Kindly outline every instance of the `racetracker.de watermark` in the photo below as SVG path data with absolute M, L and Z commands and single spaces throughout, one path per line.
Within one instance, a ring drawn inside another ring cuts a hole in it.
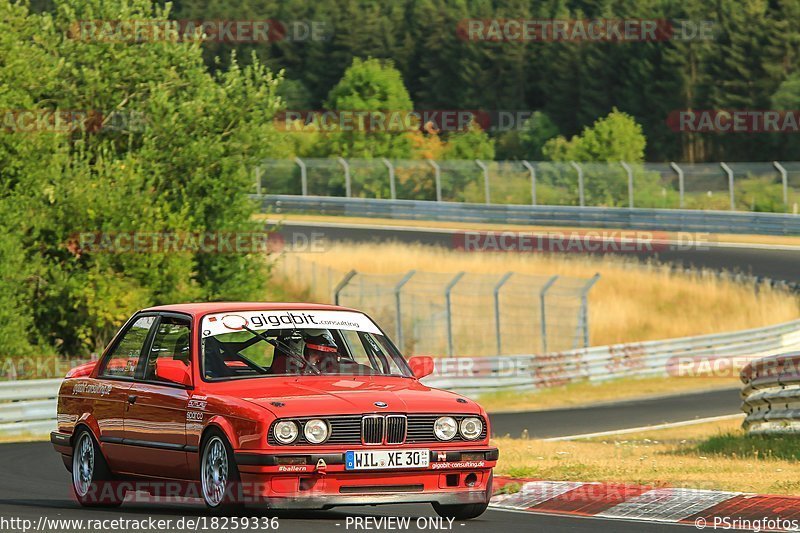
M 96 253 L 123 254 L 172 253 L 243 254 L 265 254 L 285 252 L 324 252 L 328 243 L 324 232 L 310 232 L 292 231 L 281 233 L 270 231 L 236 232 L 215 231 L 197 232 L 173 232 L 121 231 L 119 232 L 83 232 L 72 234 L 66 243 L 66 248 L 75 256 Z
M 537 19 L 495 18 L 487 19 L 472 18 L 460 20 L 456 27 L 457 35 L 463 40 L 477 42 L 483 41 L 492 42 L 649 42 L 672 41 L 706 41 L 715 39 L 715 22 L 710 20 L 658 19 L 637 19 L 633 18 L 613 19 L 600 18 L 594 19 Z
M 98 133 L 102 131 L 123 131 L 134 132 L 143 131 L 147 123 L 147 117 L 143 112 L 124 110 L 106 112 L 88 109 L 78 110 L 22 109 L 0 109 L 0 131 L 7 133 L 20 133 L 24 134 L 43 133 L 67 134 L 80 131 L 90 133 Z
M 81 20 L 74 23 L 67 34 L 72 39 L 87 42 L 120 42 L 125 43 L 201 41 L 234 44 L 261 44 L 281 41 L 294 42 L 327 41 L 331 36 L 328 25 L 325 21 L 307 20 L 284 21 L 275 19 L 218 20 L 163 20 L 130 19 L 126 20 Z
M 539 253 L 649 253 L 670 250 L 704 250 L 709 248 L 711 237 L 709 233 L 692 233 L 682 232 L 671 234 L 656 232 L 629 230 L 574 230 L 564 231 L 519 232 L 515 231 L 464 231 L 453 234 L 453 249 L 469 252 L 506 252 Z
M 277 130 L 290 132 L 315 133 L 356 132 L 367 133 L 398 133 L 424 130 L 428 132 L 466 132 L 476 125 L 484 131 L 499 132 L 524 129 L 534 112 L 527 110 L 481 110 L 459 109 L 416 109 L 414 110 L 289 110 L 278 112 L 273 120 Z
M 709 133 L 800 133 L 800 111 L 794 110 L 747 110 L 714 109 L 710 110 L 674 110 L 667 116 L 666 125 L 674 132 Z

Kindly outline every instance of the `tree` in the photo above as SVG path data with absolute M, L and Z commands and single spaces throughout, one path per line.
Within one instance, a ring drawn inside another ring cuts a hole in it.
M 614 108 L 611 113 L 604 118 L 598 120 L 590 127 L 585 127 L 580 136 L 574 136 L 568 141 L 561 136 L 552 139 L 546 143 L 543 149 L 544 156 L 555 161 L 616 162 L 622 161 L 633 162 L 643 162 L 646 142 L 642 129 L 631 116 L 621 112 Z
M 122 321 L 135 309 L 154 304 L 197 299 L 245 299 L 259 296 L 269 275 L 264 255 L 240 253 L 204 253 L 198 249 L 129 253 L 93 247 L 81 235 L 160 234 L 177 235 L 260 230 L 251 218 L 256 206 L 246 198 L 252 186 L 252 168 L 260 158 L 289 156 L 290 147 L 271 121 L 280 104 L 277 94 L 279 80 L 255 58 L 244 68 L 233 57 L 227 70 L 211 76 L 203 62 L 199 42 L 110 42 L 100 39 L 82 39 L 73 34 L 78 20 L 164 20 L 168 14 L 145 0 L 71 0 L 59 3 L 57 13 L 32 14 L 6 0 L 0 0 L 2 36 L 13 60 L 0 64 L 0 84 L 13 90 L 1 92 L 1 107 L 34 111 L 85 110 L 88 120 L 65 132 L 0 132 L 0 223 L 13 237 L 0 238 L 3 267 L 18 270 L 0 281 L 0 294 L 12 292 L 19 301 L 16 337 L 73 355 L 102 347 Z
M 356 58 L 338 83 L 331 89 L 326 102 L 327 109 L 355 116 L 352 126 L 343 126 L 341 130 L 323 135 L 323 149 L 326 155 L 342 157 L 375 158 L 379 157 L 396 158 L 410 158 L 412 154 L 411 130 L 405 119 L 413 109 L 411 98 L 403 83 L 402 76 L 391 62 L 371 58 L 364 60 Z M 397 121 L 391 118 L 401 118 Z

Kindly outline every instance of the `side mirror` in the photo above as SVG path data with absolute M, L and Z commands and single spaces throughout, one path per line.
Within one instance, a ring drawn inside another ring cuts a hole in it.
M 420 379 L 433 373 L 435 368 L 434 358 L 430 356 L 414 356 L 409 359 L 408 363 L 415 377 Z
M 190 366 L 182 361 L 171 359 L 160 359 L 156 361 L 155 375 L 159 379 L 187 386 L 191 386 Z

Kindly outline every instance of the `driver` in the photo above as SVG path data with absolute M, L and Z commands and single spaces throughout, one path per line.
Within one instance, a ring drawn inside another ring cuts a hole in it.
M 333 371 L 333 368 L 338 365 L 340 354 L 337 345 L 328 334 L 307 336 L 305 340 L 304 357 L 308 364 L 324 373 Z

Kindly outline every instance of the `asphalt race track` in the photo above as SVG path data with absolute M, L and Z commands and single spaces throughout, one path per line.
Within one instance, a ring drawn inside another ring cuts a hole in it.
M 650 253 L 624 253 L 628 256 L 633 255 L 642 260 L 652 259 L 677 265 L 684 268 L 705 268 L 715 270 L 726 270 L 766 278 L 791 282 L 800 282 L 800 248 L 769 246 L 717 245 L 712 244 L 681 250 L 670 247 Z M 284 221 L 280 233 L 287 244 L 292 242 L 293 233 L 299 233 L 307 236 L 313 232 L 322 233 L 327 241 L 376 242 L 392 241 L 449 247 L 453 247 L 455 239 L 460 230 L 415 228 L 401 229 L 389 226 L 343 225 L 332 223 L 309 223 L 290 221 Z M 398 221 L 396 225 L 401 226 L 403 221 Z
M 70 494 L 69 474 L 48 442 L 30 443 L 0 445 L 0 460 L 4 463 L 3 481 L 0 485 L 0 519 L 30 519 L 35 525 L 43 515 L 48 519 L 130 519 L 141 520 L 149 518 L 178 520 L 182 517 L 209 516 L 201 502 L 197 504 L 174 504 L 126 503 L 116 510 L 82 509 Z M 278 531 L 301 532 L 388 531 L 383 528 L 356 528 L 353 521 L 358 518 L 390 516 L 395 517 L 411 517 L 410 527 L 403 531 L 453 531 L 457 532 L 497 530 L 527 532 L 541 531 L 549 533 L 602 531 L 626 533 L 676 531 L 687 526 L 662 524 L 650 524 L 613 520 L 588 519 L 495 510 L 489 510 L 478 519 L 464 522 L 454 522 L 451 528 L 439 529 L 428 527 L 418 528 L 416 520 L 436 517 L 430 505 L 410 505 L 359 507 L 342 507 L 328 511 L 276 512 L 248 508 L 246 516 L 277 516 L 279 524 Z M 46 529 L 47 533 L 70 533 L 76 529 L 63 527 Z M 22 529 L 6 527 L 0 530 L 21 533 Z M 155 533 L 152 529 L 144 533 Z
M 738 387 L 707 392 L 675 395 L 669 397 L 627 401 L 589 407 L 560 409 L 526 412 L 490 414 L 493 435 L 518 437 L 526 429 L 530 438 L 541 438 L 558 437 L 632 428 L 718 416 L 735 414 L 739 412 L 741 400 Z
M 182 517 L 208 516 L 202 504 L 125 503 L 121 508 L 112 510 L 83 509 L 71 498 L 69 474 L 48 442 L 0 445 L 0 464 L 4 465 L 0 494 L 0 518 L 26 518 L 37 522 L 42 515 L 50 519 L 66 518 L 125 519 L 168 518 L 176 521 Z M 738 412 L 739 399 L 737 390 L 730 389 L 706 393 L 681 395 L 663 399 L 631 401 L 585 408 L 535 412 L 491 415 L 494 434 L 515 434 L 527 427 L 531 436 L 551 437 L 618 429 L 703 417 L 731 414 Z M 489 510 L 480 519 L 453 524 L 452 531 L 484 531 L 490 528 L 511 531 L 581 532 L 586 531 L 645 532 L 675 531 L 688 526 L 565 517 L 506 511 Z M 371 507 L 345 507 L 327 511 L 282 512 L 272 513 L 257 509 L 246 511 L 255 516 L 267 514 L 278 517 L 280 530 L 293 532 L 356 531 L 370 531 L 364 528 L 357 529 L 352 521 L 357 518 L 390 516 L 411 518 L 409 531 L 419 531 L 415 520 L 436 517 L 429 505 L 399 505 Z M 66 533 L 69 528 L 49 530 L 53 533 Z M 16 531 L 7 527 L 4 531 Z

